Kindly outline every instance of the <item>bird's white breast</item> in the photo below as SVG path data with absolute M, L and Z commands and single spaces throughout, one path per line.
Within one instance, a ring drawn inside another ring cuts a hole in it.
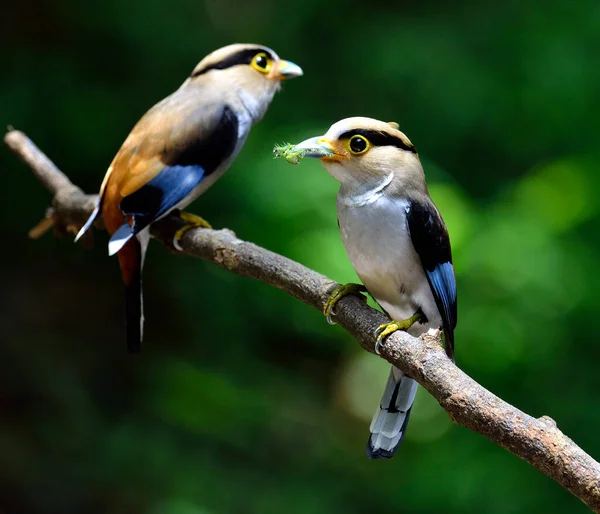
M 414 249 L 408 229 L 406 216 L 409 204 L 406 199 L 390 198 L 383 194 L 370 203 L 359 205 L 353 205 L 349 198 L 338 195 L 337 207 L 340 229 L 344 245 L 355 270 L 368 291 L 392 318 L 399 320 L 409 318 L 420 307 L 430 321 L 426 326 L 418 325 L 410 333 L 417 334 L 432 326 L 441 326 L 441 319 L 419 257 Z

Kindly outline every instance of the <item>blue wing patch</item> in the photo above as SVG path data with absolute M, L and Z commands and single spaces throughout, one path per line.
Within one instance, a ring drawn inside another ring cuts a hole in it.
M 446 337 L 446 352 L 453 359 L 454 351 L 454 331 L 457 321 L 457 290 L 453 267 L 449 237 L 445 226 L 437 210 L 431 202 L 423 202 L 411 201 L 406 212 L 409 231 L 414 248 L 419 256 L 443 322 L 443 326 Z
M 120 207 L 124 214 L 134 216 L 133 232 L 137 233 L 177 205 L 200 184 L 205 175 L 204 167 L 196 165 L 174 165 L 166 167 L 154 178 L 141 188 L 122 200 Z
M 425 270 L 426 274 L 435 297 L 439 298 L 439 302 L 442 307 L 441 312 L 443 320 L 448 320 L 448 326 L 453 329 L 456 324 L 456 308 L 457 296 L 456 281 L 452 264 L 449 261 L 436 266 L 432 271 Z
M 173 165 L 167 166 L 155 177 L 145 185 L 121 201 L 120 208 L 126 216 L 133 216 L 133 228 L 126 222 L 114 233 L 109 243 L 109 254 L 114 256 L 128 240 L 178 204 L 200 184 L 205 176 L 205 171 L 203 167 L 198 165 Z
M 171 110 L 174 101 L 180 111 L 182 101 L 188 108 L 183 110 L 184 118 L 171 128 L 167 135 L 157 132 L 154 136 L 161 136 L 160 157 L 165 166 L 159 174 L 141 188 L 122 200 L 119 206 L 124 215 L 133 217 L 133 228 L 126 222 L 114 233 L 109 244 L 109 253 L 114 255 L 134 235 L 174 208 L 198 186 L 204 178 L 214 172 L 235 150 L 238 139 L 239 122 L 232 108 L 225 104 L 209 106 L 209 111 L 203 107 L 198 107 L 196 95 L 187 97 L 184 92 L 172 95 L 156 106 L 158 110 L 152 109 L 146 116 Z

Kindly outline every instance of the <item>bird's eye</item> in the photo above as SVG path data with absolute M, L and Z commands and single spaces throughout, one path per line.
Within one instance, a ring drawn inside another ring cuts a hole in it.
M 354 154 L 361 154 L 365 152 L 369 149 L 369 142 L 363 136 L 355 135 L 350 139 L 349 143 L 349 147 L 350 151 Z
M 250 64 L 253 68 L 262 73 L 267 73 L 271 66 L 271 59 L 263 52 L 262 52 L 255 55 Z

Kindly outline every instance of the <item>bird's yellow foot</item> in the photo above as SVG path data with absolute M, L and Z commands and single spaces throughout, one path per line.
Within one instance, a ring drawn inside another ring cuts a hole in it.
M 379 356 L 380 352 L 380 349 L 384 339 L 395 331 L 401 330 L 406 331 L 422 318 L 423 315 L 421 311 L 417 311 L 414 315 L 407 319 L 399 321 L 394 320 L 388 323 L 383 324 L 379 326 L 375 333 L 376 338 L 375 351 Z
M 183 211 L 179 212 L 179 217 L 183 220 L 187 222 L 186 225 L 179 229 L 175 234 L 173 238 L 173 245 L 177 250 L 182 251 L 182 248 L 179 243 L 180 240 L 187 231 L 194 228 L 206 228 L 211 229 L 212 227 L 206 220 L 199 216 Z
M 323 310 L 323 312 L 326 317 L 328 323 L 332 325 L 337 324 L 331 317 L 335 315 L 334 308 L 338 301 L 343 297 L 350 294 L 354 294 L 367 291 L 366 287 L 361 284 L 348 283 L 344 285 L 340 285 L 335 288 L 326 301 Z

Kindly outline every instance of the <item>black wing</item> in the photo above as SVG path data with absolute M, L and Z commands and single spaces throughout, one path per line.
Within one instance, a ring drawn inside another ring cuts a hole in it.
M 212 115 L 213 123 L 206 123 L 203 118 L 199 123 L 196 118 L 207 115 L 200 110 L 196 110 L 182 122 L 172 128 L 167 147 L 162 153 L 161 159 L 165 164 L 164 168 L 149 182 L 121 201 L 120 207 L 124 214 L 134 216 L 133 232 L 137 233 L 176 205 L 190 193 L 227 158 L 232 154 L 237 143 L 238 131 L 238 119 L 230 106 L 224 105 L 219 116 Z M 198 133 L 198 129 L 204 129 L 205 133 Z
M 407 221 L 409 231 L 414 248 L 419 256 L 443 322 L 443 327 L 446 338 L 446 351 L 449 357 L 454 359 L 454 331 L 457 321 L 457 291 L 448 232 L 442 219 L 434 205 L 430 202 L 422 203 L 410 200 L 407 210 Z

